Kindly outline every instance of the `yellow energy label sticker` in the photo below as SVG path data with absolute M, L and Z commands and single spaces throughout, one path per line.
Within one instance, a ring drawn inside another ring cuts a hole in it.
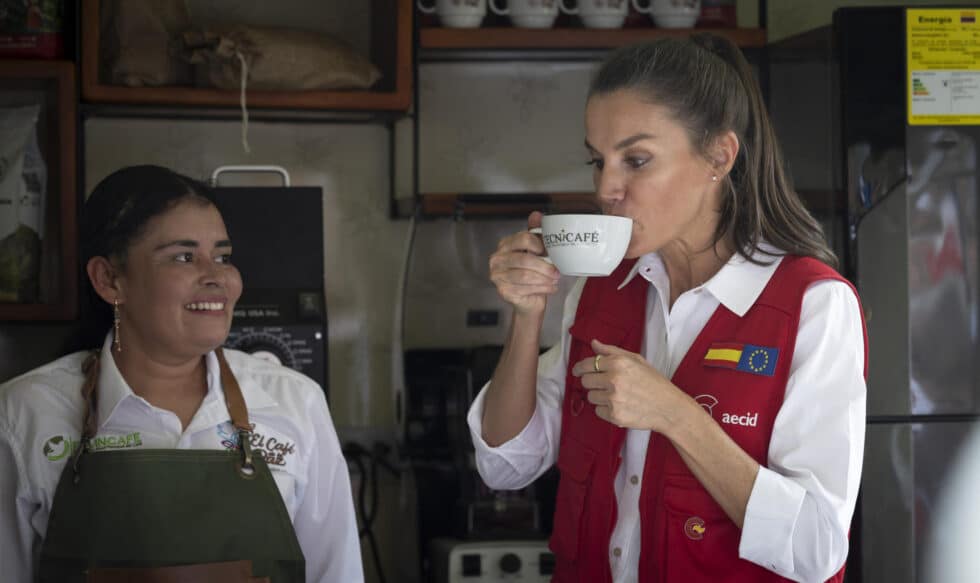
M 906 9 L 908 121 L 909 125 L 980 125 L 980 26 L 976 20 L 980 10 L 966 9 Z

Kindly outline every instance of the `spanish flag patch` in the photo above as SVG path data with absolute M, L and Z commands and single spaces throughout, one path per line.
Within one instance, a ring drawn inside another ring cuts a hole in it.
M 766 376 L 773 376 L 778 356 L 779 350 L 775 348 L 737 343 L 715 343 L 710 346 L 704 359 L 704 366 L 726 368 Z

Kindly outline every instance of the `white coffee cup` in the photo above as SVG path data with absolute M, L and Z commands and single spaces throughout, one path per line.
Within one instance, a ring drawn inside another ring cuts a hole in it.
M 547 259 L 555 265 L 563 275 L 578 276 L 606 276 L 613 272 L 623 259 L 632 235 L 632 219 L 618 216 L 594 214 L 555 214 L 542 217 L 542 226 L 529 232 L 541 234 L 547 253 Z
M 418 9 L 425 14 L 437 13 L 443 26 L 454 28 L 476 28 L 480 26 L 486 13 L 486 0 L 436 0 L 433 6 L 427 5 L 424 0 L 417 0 Z
M 561 9 L 565 12 L 571 14 L 577 14 L 584 25 L 589 28 L 602 29 L 616 29 L 622 26 L 628 14 L 629 6 L 628 0 L 577 0 L 577 7 L 569 8 L 566 4 L 567 0 L 561 0 Z
M 553 25 L 560 8 L 563 12 L 567 12 L 558 0 L 508 0 L 507 5 L 502 8 L 498 6 L 498 0 L 489 0 L 490 10 L 499 15 L 507 15 L 515 26 L 525 28 L 546 29 Z
M 701 14 L 701 0 L 649 0 L 648 6 L 641 6 L 638 0 L 632 0 L 633 8 L 639 12 L 649 14 L 656 25 L 662 28 L 690 28 L 694 26 Z

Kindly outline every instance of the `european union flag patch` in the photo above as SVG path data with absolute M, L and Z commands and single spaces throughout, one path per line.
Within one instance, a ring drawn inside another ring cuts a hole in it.
M 725 368 L 766 376 L 773 376 L 778 358 L 779 350 L 775 348 L 737 343 L 715 343 L 710 346 L 704 359 L 705 366 Z

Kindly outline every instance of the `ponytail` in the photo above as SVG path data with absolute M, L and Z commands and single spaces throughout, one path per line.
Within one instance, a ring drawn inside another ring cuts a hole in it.
M 686 127 L 693 145 L 705 156 L 714 138 L 727 131 L 735 132 L 741 145 L 734 165 L 726 178 L 720 218 L 714 237 L 713 245 L 730 236 L 738 253 L 750 261 L 762 263 L 752 259 L 764 241 L 789 254 L 813 257 L 836 269 L 837 259 L 825 241 L 820 224 L 808 211 L 789 180 L 778 142 L 752 69 L 738 48 L 729 40 L 713 34 L 695 34 L 687 40 L 667 38 L 648 43 L 625 47 L 612 53 L 593 78 L 589 93 L 590 97 L 624 89 L 638 91 L 651 102 L 664 106 Z

